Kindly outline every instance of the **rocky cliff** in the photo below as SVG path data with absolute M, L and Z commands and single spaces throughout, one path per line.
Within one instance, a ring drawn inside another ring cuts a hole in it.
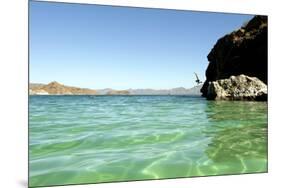
M 268 56 L 267 49 L 267 29 L 268 31 L 267 16 L 254 16 L 250 21 L 239 29 L 230 33 L 219 39 L 207 57 L 209 62 L 206 72 L 206 79 L 201 90 L 202 96 L 207 97 L 209 85 L 212 81 L 216 81 L 222 79 L 230 78 L 230 76 L 236 76 L 242 74 L 252 77 L 256 77 L 267 85 L 267 60 Z

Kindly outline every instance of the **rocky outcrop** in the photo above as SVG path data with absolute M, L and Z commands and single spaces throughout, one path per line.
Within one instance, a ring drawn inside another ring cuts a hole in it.
M 207 99 L 214 100 L 249 100 L 266 101 L 267 99 L 267 85 L 262 82 L 262 81 L 255 77 L 251 77 L 243 75 L 238 75 L 240 76 L 232 76 L 228 79 L 222 79 L 215 81 L 210 82 L 208 89 L 207 96 L 206 94 Z
M 252 77 L 256 77 L 267 85 L 267 29 L 268 31 L 267 22 L 267 16 L 256 16 L 246 24 L 239 29 L 219 39 L 207 57 L 209 62 L 206 72 L 206 79 L 201 90 L 202 96 L 207 96 L 208 92 L 209 84 L 217 80 L 229 78 L 231 76 L 236 76 L 242 74 Z

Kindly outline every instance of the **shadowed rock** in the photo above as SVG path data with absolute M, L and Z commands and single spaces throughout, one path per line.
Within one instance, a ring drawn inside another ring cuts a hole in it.
M 264 83 L 267 84 L 267 32 L 268 29 L 267 24 L 267 16 L 256 16 L 249 21 L 246 25 L 237 30 L 230 33 L 219 39 L 207 57 L 208 57 L 209 64 L 206 71 L 206 79 L 201 90 L 202 96 L 207 97 L 209 85 L 213 81 L 224 79 L 228 78 L 233 75 L 236 76 L 242 74 L 252 77 L 256 77 Z

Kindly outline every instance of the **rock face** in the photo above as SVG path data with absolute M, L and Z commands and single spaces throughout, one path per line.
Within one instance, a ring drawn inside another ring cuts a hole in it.
M 209 85 L 210 82 L 222 79 L 226 79 L 233 75 L 236 76 L 242 74 L 252 77 L 256 77 L 267 85 L 267 56 L 268 58 L 267 49 L 267 16 L 256 16 L 247 23 L 247 24 L 236 31 L 226 35 L 219 39 L 207 57 L 209 62 L 206 72 L 206 79 L 201 90 L 202 96 L 207 96 Z
M 266 101 L 267 99 L 267 85 L 262 82 L 262 81 L 255 77 L 251 77 L 247 76 L 243 75 L 236 76 L 232 76 L 228 79 L 222 79 L 215 81 L 210 82 L 208 89 L 207 96 L 206 94 L 207 99 L 212 100 L 249 100 Z

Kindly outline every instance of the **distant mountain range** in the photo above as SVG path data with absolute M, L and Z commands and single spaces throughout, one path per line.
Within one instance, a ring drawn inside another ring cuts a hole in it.
M 97 90 L 85 88 L 81 88 L 69 86 L 64 85 L 55 81 L 48 84 L 32 83 L 30 83 L 29 88 L 29 94 L 32 95 L 201 95 L 200 90 L 202 86 L 203 85 L 200 85 L 187 89 L 183 87 L 174 88 L 170 89 L 137 89 L 119 90 L 115 90 L 110 88 L 102 89 L 97 89 Z

